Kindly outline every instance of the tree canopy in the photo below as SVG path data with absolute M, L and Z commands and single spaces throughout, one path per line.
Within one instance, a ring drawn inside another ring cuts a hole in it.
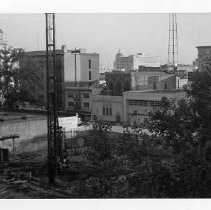
M 20 63 L 21 59 L 25 56 L 24 51 L 23 49 L 19 49 L 8 46 L 6 46 L 0 50 L 0 89 L 2 93 L 2 94 L 6 100 L 6 103 L 7 107 L 14 108 L 14 106 L 18 100 L 29 101 L 34 101 L 33 95 L 32 95 L 26 87 L 25 83 L 32 83 L 36 84 L 36 82 L 40 80 L 39 79 L 36 74 L 36 70 L 33 71 L 31 70 L 36 68 L 36 64 L 30 63 L 29 62 L 25 65 L 20 68 Z

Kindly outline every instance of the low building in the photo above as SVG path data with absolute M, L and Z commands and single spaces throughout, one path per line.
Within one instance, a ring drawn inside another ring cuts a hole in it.
M 119 122 L 123 122 L 123 96 L 119 96 L 101 95 L 95 95 L 92 100 L 93 118 L 94 119 L 102 119 L 106 121 Z
M 81 118 L 83 119 L 87 119 L 87 120 L 91 119 L 91 115 L 93 107 L 92 102 L 92 97 L 97 94 L 99 94 L 102 89 L 101 88 L 97 88 L 98 86 L 98 82 L 96 81 L 91 83 L 89 82 L 87 82 L 79 83 L 79 81 L 75 87 L 75 84 L 67 83 L 65 85 L 65 111 L 71 112 L 73 114 L 78 113 Z
M 115 57 L 114 65 L 114 70 L 118 70 L 128 72 L 128 71 L 137 70 L 139 69 L 139 66 L 154 67 L 160 67 L 160 65 L 159 58 L 157 57 L 145 55 L 144 53 L 138 53 L 134 55 L 124 56 L 119 50 Z
M 146 70 L 145 72 L 144 70 L 142 71 L 131 72 L 131 89 L 134 90 L 160 90 L 175 89 L 176 87 L 176 76 L 170 73 L 168 73 L 161 71 L 150 71 Z
M 185 98 L 186 96 L 186 92 L 182 90 L 151 90 L 146 91 L 132 91 L 124 92 L 123 99 L 123 110 L 124 122 L 129 122 L 132 124 L 136 124 L 136 125 L 147 122 L 148 117 L 148 113 L 153 110 L 154 107 L 158 107 L 161 105 L 161 101 L 162 97 L 165 97 L 171 99 L 178 99 Z

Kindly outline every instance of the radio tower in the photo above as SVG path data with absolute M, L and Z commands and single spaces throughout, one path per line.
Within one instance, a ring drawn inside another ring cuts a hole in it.
M 175 74 L 177 70 L 178 60 L 178 42 L 177 25 L 177 17 L 176 13 L 172 13 L 170 14 L 169 15 L 169 33 L 168 50 L 168 71 L 173 72 Z
M 57 154 L 56 149 L 58 138 L 58 128 L 57 107 L 57 96 L 56 85 L 57 87 L 56 80 L 56 64 L 55 43 L 55 14 L 53 13 L 47 13 L 46 16 L 46 45 L 47 75 L 46 79 L 47 85 L 47 112 L 48 134 L 48 167 L 49 181 L 51 184 L 55 184 L 56 170 L 56 160 Z

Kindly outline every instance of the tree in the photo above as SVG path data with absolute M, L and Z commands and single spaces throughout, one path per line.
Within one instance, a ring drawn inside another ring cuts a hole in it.
M 198 116 L 198 120 L 200 123 L 199 136 L 200 134 L 200 141 L 204 144 L 209 144 L 211 147 L 211 70 L 207 69 L 208 70 L 199 71 L 194 73 L 192 79 L 191 84 L 191 88 L 187 91 L 188 95 L 192 98 L 193 102 L 194 108 L 196 111 Z
M 211 185 L 211 157 L 210 140 L 211 136 L 210 127 L 211 116 L 210 113 L 211 97 L 210 93 L 211 81 L 210 83 L 211 76 L 209 71 L 202 71 L 200 72 L 196 72 L 191 83 L 191 87 L 188 91 L 187 89 L 188 97 L 187 101 L 183 99 L 176 102 L 163 98 L 160 109 L 156 109 L 149 114 L 149 129 L 164 148 L 171 148 L 173 151 L 172 156 L 172 160 L 167 162 L 167 167 L 164 167 L 169 178 L 171 177 L 168 182 L 164 183 L 164 187 L 160 193 L 167 197 L 210 197 L 211 193 L 210 189 Z M 172 193 L 169 189 L 170 185 L 174 190 Z M 160 175 L 161 171 L 157 171 L 158 175 Z M 156 182 L 159 186 L 162 183 Z
M 7 102 L 10 108 L 11 107 L 15 104 L 16 98 L 15 96 L 17 92 L 18 88 L 18 84 L 16 80 L 15 81 L 15 76 L 17 73 L 19 66 L 19 62 L 23 55 L 23 50 L 10 47 L 7 46 L 0 50 L 0 87 L 1 91 Z
M 23 50 L 10 47 L 7 46 L 0 50 L 0 89 L 3 95 L 6 100 L 6 103 L 8 107 L 13 108 L 15 105 L 17 101 L 24 101 L 35 102 L 35 97 L 34 99 L 33 93 L 30 92 L 30 88 L 32 87 L 40 84 L 41 79 L 37 72 L 38 67 L 37 63 L 29 59 L 20 66 L 20 63 L 26 56 Z

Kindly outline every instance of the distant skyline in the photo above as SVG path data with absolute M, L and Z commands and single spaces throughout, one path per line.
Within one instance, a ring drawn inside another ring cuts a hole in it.
M 112 68 L 115 55 L 119 49 L 125 56 L 138 53 L 143 52 L 150 56 L 159 56 L 162 64 L 166 63 L 168 58 L 168 18 L 169 14 L 165 13 L 156 14 L 156 13 L 107 13 L 81 13 L 68 14 L 58 13 L 56 16 L 56 45 L 59 49 L 63 43 L 69 48 L 86 48 L 88 52 L 96 52 L 100 54 L 100 64 L 108 68 Z M 4 37 L 9 43 L 15 47 L 19 47 L 23 48 L 27 51 L 36 50 L 45 50 L 45 14 L 0 14 L 0 27 L 4 32 Z M 208 26 L 211 25 L 211 13 L 185 13 L 181 14 L 177 14 L 178 26 L 178 33 L 179 63 L 190 64 L 197 58 L 197 51 L 196 46 L 205 45 L 211 45 L 211 28 Z

